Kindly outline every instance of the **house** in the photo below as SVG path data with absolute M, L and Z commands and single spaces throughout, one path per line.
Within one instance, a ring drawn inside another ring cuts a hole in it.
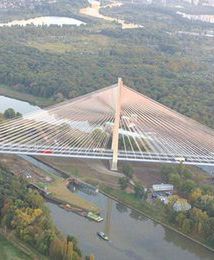
M 174 187 L 174 186 L 170 184 L 166 184 L 162 183 L 160 184 L 156 184 L 152 185 L 152 188 L 153 192 L 172 192 Z

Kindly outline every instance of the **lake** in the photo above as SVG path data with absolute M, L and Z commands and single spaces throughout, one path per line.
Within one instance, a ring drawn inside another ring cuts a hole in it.
M 67 25 L 74 25 L 76 26 L 85 25 L 86 23 L 76 19 L 68 17 L 49 16 L 46 16 L 42 17 L 37 17 L 29 19 L 23 20 L 16 20 L 6 23 L 0 23 L 0 27 L 7 26 L 9 27 L 14 26 L 21 26 L 32 25 L 30 24 L 37 26 L 44 26 L 56 25 L 60 26 Z

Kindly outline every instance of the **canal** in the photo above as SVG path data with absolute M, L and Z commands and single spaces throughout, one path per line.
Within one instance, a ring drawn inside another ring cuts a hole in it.
M 47 203 L 57 227 L 65 234 L 71 234 L 75 236 L 80 243 L 80 246 L 84 254 L 88 254 L 93 253 L 97 259 L 104 260 L 114 259 L 119 260 L 128 260 L 132 259 L 141 260 L 154 260 L 159 259 L 163 260 L 182 259 L 194 260 L 199 259 L 213 259 L 213 254 L 206 249 L 202 247 L 174 232 L 154 222 L 140 214 L 132 210 L 121 204 L 114 201 L 99 193 L 98 195 L 89 195 L 82 192 L 78 192 L 80 196 L 92 201 L 101 208 L 101 214 L 104 218 L 104 222 L 98 223 L 92 222 L 85 218 L 82 218 L 71 212 L 67 212 L 55 205 L 50 203 Z M 98 238 L 96 234 L 99 231 L 103 231 L 107 233 L 111 241 L 106 242 Z
M 209 260 L 213 259 L 214 254 L 205 248 L 187 239 L 173 231 L 168 229 L 119 203 L 116 202 L 99 193 L 96 195 L 90 195 L 81 191 L 76 191 L 79 195 L 95 203 L 101 210 L 101 214 L 104 218 L 104 222 L 98 223 L 90 221 L 71 212 L 68 212 L 54 204 L 48 202 L 46 203 L 50 211 L 54 221 L 59 230 L 66 235 L 70 234 L 74 236 L 78 239 L 80 248 L 84 254 L 94 254 L 96 259 L 101 260 L 128 260 L 132 259 L 141 260 L 170 260 L 185 259 L 192 260 L 205 259 Z M 10 103 L 7 103 L 8 107 L 12 107 L 17 111 L 24 113 L 24 111 L 19 111 L 20 106 L 20 102 L 14 99 L 10 99 Z M 104 231 L 109 235 L 110 241 L 108 242 L 99 239 L 96 234 L 99 231 Z M 39 163 L 37 166 L 47 171 L 51 171 L 56 174 L 52 169 Z M 27 113 L 32 106 L 32 111 L 35 111 L 35 107 L 27 103 Z M 4 97 L 0 97 L 1 103 L 4 102 Z

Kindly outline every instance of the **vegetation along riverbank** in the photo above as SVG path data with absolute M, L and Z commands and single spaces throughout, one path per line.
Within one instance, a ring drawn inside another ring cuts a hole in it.
M 146 164 L 144 165 L 134 164 L 128 167 L 120 165 L 120 172 L 125 172 L 124 177 L 116 176 L 114 182 L 100 179 L 93 179 L 99 171 L 99 176 L 103 175 L 108 179 L 113 178 L 105 173 L 105 166 L 101 167 L 102 163 L 92 162 L 89 169 L 86 163 L 78 163 L 79 160 L 71 160 L 67 159 L 59 160 L 54 160 L 50 158 L 44 158 L 45 163 L 53 165 L 55 169 L 59 169 L 66 173 L 71 171 L 72 167 L 76 167 L 78 178 L 83 179 L 95 185 L 99 186 L 100 190 L 109 196 L 128 206 L 141 212 L 150 218 L 171 228 L 200 243 L 213 250 L 214 246 L 213 235 L 213 198 L 214 194 L 212 182 L 212 177 L 196 167 L 184 167 L 183 165 L 171 166 L 166 166 Z M 151 183 L 157 183 L 157 181 L 162 182 L 167 182 L 172 183 L 175 187 L 174 195 L 169 198 L 169 204 L 165 205 L 161 200 L 151 198 L 152 194 L 150 191 Z M 173 204 L 179 200 L 183 202 L 189 202 L 192 206 L 191 210 L 177 212 L 173 210 Z M 126 172 L 125 168 L 131 169 L 131 174 Z M 121 181 L 121 179 L 126 179 L 127 182 Z M 132 183 L 136 183 L 134 187 Z
M 4 230 L 5 234 L 9 235 L 13 235 L 25 243 L 28 247 L 36 250 L 40 254 L 46 256 L 51 259 L 71 259 L 72 255 L 76 257 L 73 259 L 81 259 L 81 253 L 77 246 L 76 250 L 72 242 L 72 237 L 65 238 L 55 227 L 50 217 L 49 212 L 45 205 L 41 196 L 35 191 L 27 188 L 27 184 L 25 180 L 21 178 L 17 178 L 4 168 L 0 168 L 0 200 L 1 226 Z

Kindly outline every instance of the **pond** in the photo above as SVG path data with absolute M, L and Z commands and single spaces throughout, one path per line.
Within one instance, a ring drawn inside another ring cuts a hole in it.
M 85 23 L 79 20 L 73 18 L 67 17 L 49 16 L 45 16 L 43 17 L 37 17 L 29 19 L 23 20 L 16 20 L 6 23 L 0 23 L 0 27 L 7 26 L 9 27 L 14 26 L 21 26 L 32 25 L 30 24 L 37 26 L 44 26 L 56 25 L 60 26 L 67 25 L 73 25 L 77 26 L 84 25 Z

